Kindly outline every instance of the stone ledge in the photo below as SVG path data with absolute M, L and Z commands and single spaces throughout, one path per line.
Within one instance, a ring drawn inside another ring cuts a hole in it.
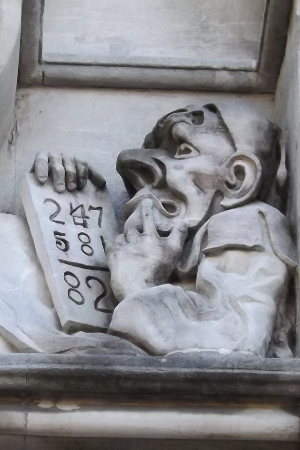
M 291 442 L 299 442 L 299 417 L 295 414 L 278 409 L 254 408 L 158 408 L 126 407 L 122 406 L 114 407 L 89 406 L 77 404 L 70 405 L 61 403 L 53 406 L 47 410 L 41 410 L 41 406 L 35 406 L 28 409 L 28 415 L 26 431 L 28 435 L 41 436 L 72 436 L 77 437 L 166 439 L 182 439 L 245 440 L 262 441 L 269 440 Z
M 67 450 L 81 449 L 88 450 L 161 450 L 222 450 L 257 450 L 299 450 L 299 443 L 293 442 L 278 442 L 266 441 L 262 442 L 252 441 L 217 441 L 217 442 L 198 440 L 186 440 L 128 439 L 92 438 L 77 438 L 34 437 L 28 436 L 26 439 L 25 444 L 18 435 L 18 437 L 10 436 L 4 437 L 4 441 L 0 435 L 0 444 L 4 450 L 56 450 L 60 449 Z
M 276 402 L 286 398 L 288 402 L 296 402 L 300 395 L 300 359 L 266 359 L 236 356 L 217 357 L 210 354 L 184 355 L 174 355 L 167 358 L 135 356 L 65 355 L 17 354 L 13 355 L 2 355 L 0 359 L 0 395 L 44 396 L 55 394 L 66 397 L 103 398 L 120 400 L 141 398 L 160 402 L 165 401 L 189 401 L 194 402 L 200 399 L 241 398 L 269 399 Z
M 188 444 L 189 440 L 201 442 L 211 441 L 211 448 L 216 448 L 219 442 L 241 442 L 250 441 L 254 443 L 271 442 L 299 443 L 299 417 L 296 411 L 285 411 L 279 408 L 227 407 L 197 407 L 192 408 L 148 407 L 125 407 L 121 405 L 117 407 L 103 406 L 96 404 L 86 404 L 78 402 L 47 402 L 43 400 L 35 403 L 17 404 L 2 403 L 0 407 L 0 444 L 4 436 L 25 437 L 26 441 L 30 441 L 30 437 L 38 437 L 50 439 L 64 438 L 76 438 L 80 440 L 76 443 L 82 443 L 81 439 L 87 439 L 86 443 L 94 439 L 114 439 L 115 445 L 117 439 L 134 440 L 143 438 L 146 442 L 158 440 L 167 442 L 179 440 Z M 24 448 L 31 448 L 29 444 Z

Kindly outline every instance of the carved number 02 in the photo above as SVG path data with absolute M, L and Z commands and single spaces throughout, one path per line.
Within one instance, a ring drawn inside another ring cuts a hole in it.
M 80 286 L 80 281 L 76 275 L 68 271 L 64 273 L 64 280 L 69 287 L 68 292 L 68 298 L 77 305 L 83 305 L 85 302 L 84 296 L 78 289 Z M 103 299 L 107 296 L 108 292 L 107 288 L 104 282 L 98 278 L 92 276 L 88 276 L 85 281 L 87 286 L 91 289 L 92 288 L 91 281 L 94 280 L 100 284 L 103 290 L 103 292 L 96 298 L 94 302 L 94 306 L 95 310 L 100 312 L 107 313 L 111 313 L 114 311 L 100 307 L 100 303 L 102 299 Z

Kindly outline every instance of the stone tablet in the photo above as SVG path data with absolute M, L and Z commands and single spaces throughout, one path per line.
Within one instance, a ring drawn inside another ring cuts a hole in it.
M 21 195 L 26 215 L 38 256 L 44 271 L 45 275 L 63 330 L 67 332 L 86 331 L 106 331 L 110 323 L 115 303 L 115 299 L 110 287 L 110 275 L 104 251 L 105 240 L 112 241 L 118 233 L 115 215 L 107 189 L 98 189 L 89 180 L 86 187 L 81 191 L 56 193 L 50 180 L 43 186 L 38 183 L 33 174 L 26 174 L 21 183 Z

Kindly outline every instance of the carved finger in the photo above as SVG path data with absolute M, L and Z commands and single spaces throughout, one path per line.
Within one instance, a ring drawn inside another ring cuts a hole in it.
M 128 243 L 133 244 L 135 244 L 139 242 L 140 240 L 140 234 L 137 229 L 136 227 L 130 227 L 127 232 L 126 236 L 125 236 Z
M 34 172 L 36 177 L 40 184 L 44 184 L 47 181 L 48 177 L 49 168 L 48 159 L 48 153 L 46 152 L 38 152 L 35 158 L 33 166 L 30 172 Z
M 65 178 L 67 189 L 72 192 L 73 191 L 77 188 L 77 174 L 75 164 L 75 162 L 73 158 L 65 157 L 63 157 L 63 165 L 65 169 Z
M 82 189 L 86 186 L 88 178 L 89 173 L 89 169 L 87 164 L 77 160 L 75 160 L 76 171 L 77 175 L 77 183 L 78 189 Z
M 64 169 L 61 156 L 52 156 L 52 155 L 49 157 L 50 167 L 52 174 L 54 185 L 55 190 L 59 193 L 61 193 L 65 191 L 65 169 Z
M 184 244 L 187 237 L 187 233 L 188 231 L 187 226 L 184 222 L 180 222 L 174 225 L 174 227 L 168 238 L 167 238 L 169 246 L 174 249 L 177 250 L 183 249 Z
M 99 188 L 103 190 L 106 185 L 106 180 L 99 174 L 93 169 L 90 166 L 89 168 L 89 178 L 94 185 Z
M 142 205 L 142 211 L 143 231 L 143 235 L 152 235 L 157 234 L 154 218 L 153 207 L 153 201 L 149 198 L 147 198 L 142 201 L 141 207 Z

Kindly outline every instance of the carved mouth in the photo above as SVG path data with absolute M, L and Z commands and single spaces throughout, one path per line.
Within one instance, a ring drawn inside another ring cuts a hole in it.
M 174 201 L 168 199 L 164 200 L 159 200 L 154 194 L 150 193 L 139 194 L 134 196 L 125 206 L 125 218 L 127 219 L 134 211 L 138 206 L 145 198 L 149 198 L 152 200 L 155 207 L 162 215 L 168 218 L 173 218 L 179 215 L 180 211 L 179 207 L 177 205 Z

